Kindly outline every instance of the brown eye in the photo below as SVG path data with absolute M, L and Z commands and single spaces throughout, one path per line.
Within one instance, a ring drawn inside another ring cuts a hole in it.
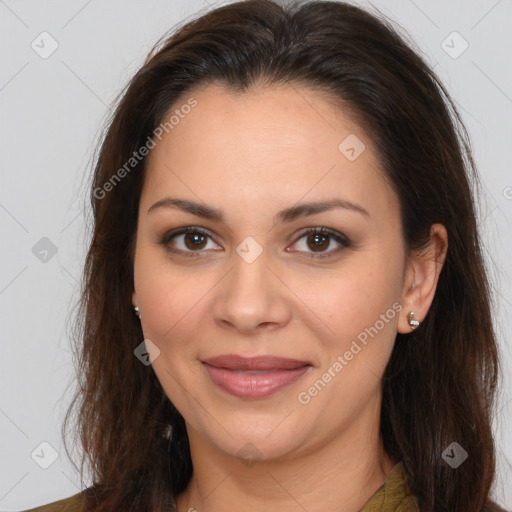
M 208 249 L 218 250 L 219 246 L 213 242 L 212 237 L 206 232 L 199 228 L 191 226 L 165 234 L 160 242 L 168 251 L 186 256 L 198 256 L 209 251 Z M 207 246 L 211 242 L 211 247 Z
M 310 247 L 314 251 L 322 251 L 328 248 L 330 240 L 329 239 L 329 235 L 315 234 L 310 234 L 307 238 L 308 247 Z
M 184 242 L 186 247 L 191 250 L 203 249 L 205 245 L 207 238 L 204 234 L 197 232 L 189 233 L 184 234 Z
M 335 231 L 328 230 L 322 227 L 304 232 L 297 240 L 294 244 L 297 251 L 305 253 L 307 257 L 315 258 L 330 257 L 340 252 L 351 245 L 349 241 L 344 235 Z M 334 246 L 334 250 L 326 250 L 333 246 Z

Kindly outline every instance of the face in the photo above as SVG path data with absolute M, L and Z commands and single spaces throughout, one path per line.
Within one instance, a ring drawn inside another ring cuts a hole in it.
M 135 255 L 133 304 L 140 307 L 143 332 L 152 357 L 154 370 L 167 395 L 185 418 L 189 436 L 234 457 L 250 447 L 262 458 L 293 457 L 341 439 L 344 433 L 375 429 L 380 405 L 381 378 L 393 347 L 403 292 L 405 263 L 398 199 L 382 176 L 371 141 L 359 127 L 318 93 L 303 88 L 273 87 L 235 95 L 217 85 L 191 91 L 173 110 L 187 103 L 192 96 L 197 102 L 162 138 L 151 151 L 140 203 Z

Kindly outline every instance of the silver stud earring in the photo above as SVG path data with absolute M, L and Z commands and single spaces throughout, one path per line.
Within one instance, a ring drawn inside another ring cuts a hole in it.
M 414 312 L 411 311 L 409 315 L 408 321 L 409 325 L 412 329 L 416 329 L 420 324 L 420 323 L 416 318 L 415 320 Z
M 141 319 L 141 315 L 140 310 L 138 306 L 135 306 L 134 309 L 134 314 Z

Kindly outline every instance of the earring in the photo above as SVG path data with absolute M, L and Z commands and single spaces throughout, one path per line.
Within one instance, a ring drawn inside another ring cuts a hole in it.
M 140 310 L 138 306 L 135 306 L 134 309 L 134 314 L 141 319 L 141 315 Z
M 410 326 L 412 329 L 416 329 L 420 324 L 420 323 L 416 318 L 415 320 L 414 312 L 411 311 L 409 315 L 408 322 Z

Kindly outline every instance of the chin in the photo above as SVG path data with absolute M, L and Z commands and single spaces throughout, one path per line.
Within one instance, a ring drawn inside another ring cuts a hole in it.
M 283 422 L 283 416 L 267 422 L 261 422 L 257 425 L 251 424 L 251 418 L 246 418 L 242 425 L 230 424 L 229 434 L 220 427 L 214 431 L 203 431 L 200 436 L 209 440 L 217 449 L 250 465 L 252 461 L 269 461 L 281 458 L 286 458 L 304 449 L 306 445 L 305 438 L 310 437 L 300 433 L 297 425 L 291 423 L 285 426 L 279 422 Z

